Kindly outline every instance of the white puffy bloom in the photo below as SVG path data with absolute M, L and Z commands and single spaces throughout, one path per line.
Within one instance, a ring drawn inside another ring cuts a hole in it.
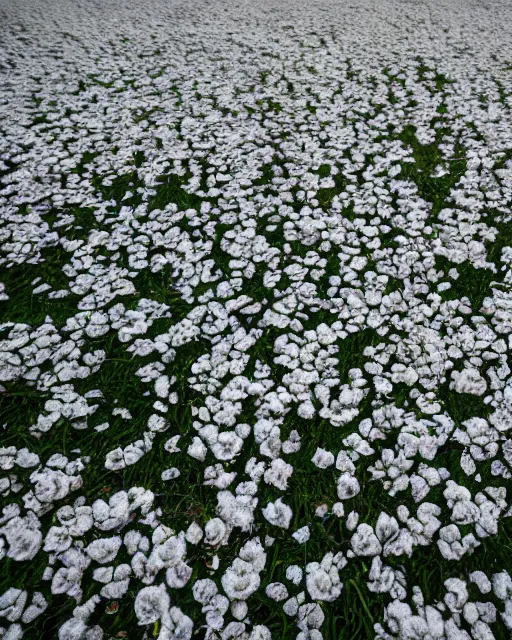
M 246 602 L 242 600 L 235 600 L 231 602 L 231 606 L 230 608 L 232 616 L 237 620 L 243 620 L 247 615 L 248 610 L 248 606 Z
M 192 522 L 189 526 L 185 534 L 186 540 L 192 544 L 198 544 L 203 537 L 203 532 L 200 526 L 196 522 Z
M 0 596 L 0 616 L 4 617 L 10 622 L 15 622 L 20 618 L 23 612 L 28 596 L 27 592 L 11 587 Z
M 245 600 L 257 590 L 260 584 L 260 578 L 258 573 L 254 568 L 252 564 L 236 557 L 232 564 L 223 575 L 221 580 L 224 590 L 229 598 L 233 600 Z
M 34 620 L 46 610 L 48 606 L 48 602 L 47 601 L 41 592 L 36 591 L 33 595 L 31 603 L 24 611 L 21 619 L 23 623 L 28 624 Z
M 310 531 L 309 526 L 306 525 L 293 533 L 292 536 L 299 544 L 303 544 L 307 542 L 309 540 L 310 536 Z
M 375 556 L 372 560 L 371 569 L 368 575 L 369 581 L 367 584 L 370 591 L 376 593 L 389 593 L 393 599 L 403 600 L 407 595 L 405 577 L 402 572 L 397 569 L 393 570 L 390 566 L 383 565 L 380 556 Z
M 235 496 L 228 490 L 218 492 L 217 497 L 218 504 L 216 510 L 218 515 L 231 527 L 238 527 L 243 531 L 248 531 L 254 520 L 254 510 L 256 507 L 258 499 L 249 495 L 240 494 Z
M 183 588 L 187 584 L 191 577 L 193 571 L 191 567 L 184 562 L 180 562 L 175 565 L 167 569 L 166 574 L 166 580 L 169 587 L 174 588 Z
M 270 466 L 264 473 L 264 479 L 267 484 L 271 484 L 276 487 L 282 490 L 286 490 L 288 485 L 288 480 L 293 472 L 293 467 L 285 462 L 280 457 L 271 461 Z
M 332 506 L 332 511 L 337 517 L 342 518 L 344 515 L 344 508 L 343 503 L 339 502 L 337 502 Z
M 247 541 L 241 548 L 239 552 L 239 557 L 243 560 L 252 564 L 252 565 L 256 571 L 260 572 L 264 569 L 267 555 L 261 543 L 259 538 L 254 538 Z
M 504 570 L 498 573 L 497 573 L 492 576 L 492 587 L 493 591 L 497 598 L 503 601 L 509 600 L 512 596 L 512 579 L 510 575 L 507 570 Z
M 193 593 L 195 600 L 204 605 L 205 605 L 218 593 L 218 589 L 216 585 L 213 580 L 207 579 L 202 579 L 195 582 L 193 588 Z
M 276 581 L 275 583 L 271 583 L 266 587 L 265 592 L 268 597 L 275 601 L 279 601 L 284 600 L 288 597 L 288 591 L 285 585 Z
M 168 535 L 173 532 L 161 529 L 161 537 L 156 535 L 160 532 L 158 527 L 153 534 L 153 541 L 154 545 L 148 560 L 146 570 L 146 580 L 152 582 L 157 573 L 164 568 L 171 568 L 181 564 L 186 555 L 186 545 L 183 531 L 178 535 Z
M 265 518 L 271 524 L 286 529 L 289 527 L 293 513 L 291 508 L 287 505 L 283 503 L 281 497 L 274 502 L 276 503 L 269 502 L 266 507 L 261 510 Z
M 271 632 L 266 626 L 262 625 L 257 625 L 253 627 L 249 640 L 272 640 Z
M 345 522 L 345 525 L 349 531 L 354 531 L 357 526 L 359 519 L 359 514 L 355 511 L 351 511 L 348 515 Z
M 66 528 L 71 536 L 76 537 L 81 537 L 92 528 L 94 522 L 92 513 L 92 508 L 88 506 L 79 506 L 77 505 L 73 507 L 67 505 L 61 508 L 55 513 L 62 526 Z
M 103 637 L 103 632 L 100 626 L 88 627 L 84 621 L 78 618 L 73 617 L 65 622 L 59 629 L 58 636 L 59 640 L 80 640 L 84 638 L 87 640 L 101 640 Z
M 188 455 L 201 461 L 204 461 L 207 453 L 207 448 L 197 436 L 194 437 L 192 442 L 189 446 L 187 450 Z
M 460 612 L 468 600 L 469 595 L 467 589 L 466 582 L 457 578 L 450 578 L 444 581 L 444 585 L 447 590 L 447 593 L 444 598 L 444 601 L 447 606 L 453 613 Z
M 122 544 L 122 540 L 120 536 L 114 536 L 110 538 L 100 538 L 90 543 L 86 549 L 88 556 L 93 560 L 101 564 L 105 564 L 111 562 L 116 556 Z
M 152 414 L 148 421 L 148 427 L 149 431 L 154 432 L 162 432 L 168 429 L 170 425 L 167 422 L 165 418 L 156 414 Z
M 30 511 L 26 517 L 22 517 L 16 516 L 9 520 L 4 526 L 0 528 L 0 535 L 4 537 L 8 547 L 6 553 L 7 557 L 11 558 L 17 561 L 25 561 L 30 560 L 35 557 L 41 546 L 43 536 L 40 530 L 40 523 L 37 517 Z
M 207 545 L 215 547 L 226 543 L 229 535 L 229 531 L 221 518 L 213 518 L 207 522 L 204 528 L 204 540 Z
M 143 587 L 137 594 L 134 607 L 136 616 L 138 620 L 138 625 L 146 625 L 151 624 L 162 618 L 168 611 L 170 607 L 170 599 L 165 587 L 163 584 L 156 586 Z
M 175 467 L 171 467 L 171 468 L 164 470 L 161 474 L 161 478 L 163 481 L 167 481 L 172 480 L 178 478 L 181 474 L 180 470 Z
M 39 471 L 35 471 L 30 477 L 31 482 L 34 483 L 34 493 L 36 498 L 42 503 L 49 503 L 62 499 L 67 496 L 71 490 L 75 480 L 59 469 L 53 469 L 46 467 Z
M 491 582 L 483 571 L 476 571 L 469 574 L 470 581 L 475 584 L 476 584 L 482 594 L 490 593 L 492 587 Z
M 452 372 L 452 377 L 453 381 L 450 386 L 458 393 L 467 393 L 475 395 L 483 395 L 487 388 L 487 384 L 477 369 L 466 367 L 461 372 L 455 371 Z
M 333 565 L 327 570 L 322 567 L 319 562 L 309 563 L 306 567 L 306 585 L 312 600 L 332 601 L 336 599 L 341 593 L 343 585 L 340 580 L 337 567 Z
M 297 565 L 289 565 L 286 569 L 286 578 L 292 582 L 297 585 L 301 582 L 303 575 L 303 571 L 301 567 Z
M 310 604 L 305 604 L 299 607 L 297 615 L 297 624 L 298 628 L 307 633 L 320 628 L 325 620 L 325 615 L 323 612 L 321 607 L 316 603 L 308 603 Z
M 226 461 L 231 460 L 237 456 L 242 449 L 243 441 L 234 431 L 226 431 L 219 434 L 217 440 L 211 446 L 211 450 L 216 459 Z
M 382 547 L 371 526 L 365 523 L 363 523 L 358 525 L 357 529 L 351 540 L 351 546 L 354 553 L 359 556 L 374 556 L 380 554 L 382 550 Z
M 357 495 L 360 491 L 360 485 L 358 481 L 354 476 L 347 472 L 344 472 L 338 479 L 337 486 L 337 490 L 338 496 L 340 500 L 346 500 L 351 498 Z
M 313 464 L 321 469 L 325 469 L 334 464 L 334 455 L 330 452 L 318 447 L 312 459 Z
M 460 531 L 456 525 L 452 524 L 440 529 L 439 534 L 439 539 L 437 542 L 438 547 L 443 557 L 449 560 L 458 560 L 463 557 L 466 553 L 471 553 L 481 543 L 477 541 L 471 532 L 462 538 Z

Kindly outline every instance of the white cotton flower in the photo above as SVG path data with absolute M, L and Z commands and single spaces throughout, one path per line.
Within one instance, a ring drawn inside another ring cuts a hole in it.
M 195 582 L 192 590 L 193 592 L 194 599 L 198 602 L 204 605 L 208 604 L 213 597 L 218 593 L 218 589 L 216 585 L 212 580 L 208 579 L 202 579 Z
M 28 595 L 27 592 L 11 587 L 0 596 L 0 616 L 5 618 L 10 622 L 16 622 L 21 616 L 26 604 Z
M 319 504 L 315 510 L 315 516 L 318 518 L 324 518 L 329 510 L 329 508 L 325 502 L 323 504 Z
M 151 586 L 142 588 L 137 594 L 134 607 L 136 616 L 138 620 L 138 625 L 146 625 L 151 624 L 161 619 L 165 613 L 169 610 L 170 604 L 170 599 L 168 594 L 164 585 L 160 584 L 159 586 Z
M 196 522 L 192 522 L 189 526 L 185 534 L 186 540 L 192 544 L 196 545 L 200 542 L 203 537 L 203 532 L 200 526 Z
M 168 429 L 170 425 L 167 422 L 164 417 L 160 416 L 156 414 L 152 414 L 148 421 L 148 429 L 152 432 L 162 432 Z
M 100 582 L 104 584 L 111 582 L 113 575 L 114 570 L 112 566 L 110 567 L 102 567 L 98 568 L 93 571 L 93 577 L 92 575 L 93 580 Z
M 297 615 L 297 624 L 298 628 L 307 633 L 320 628 L 325 620 L 325 615 L 323 612 L 321 607 L 316 603 L 308 603 L 299 607 Z
M 167 569 L 166 574 L 166 580 L 169 587 L 174 588 L 183 588 L 187 584 L 191 577 L 193 572 L 192 568 L 188 566 L 185 562 L 179 562 L 179 563 Z
M 270 583 L 266 588 L 265 592 L 267 596 L 273 600 L 278 602 L 284 600 L 288 597 L 288 591 L 285 585 L 276 581 L 275 583 Z
M 204 461 L 207 453 L 207 448 L 197 436 L 194 437 L 192 442 L 189 446 L 187 450 L 188 455 L 200 461 Z
M 306 584 L 308 592 L 313 600 L 332 601 L 340 596 L 343 585 L 340 581 L 338 567 L 328 560 L 327 562 L 318 563 L 318 562 L 309 563 L 306 567 Z
M 466 582 L 457 578 L 450 578 L 444 581 L 444 585 L 448 593 L 444 596 L 444 601 L 447 606 L 453 613 L 461 611 L 468 599 L 468 594 Z
M 124 453 L 120 446 L 114 449 L 108 452 L 105 461 L 105 469 L 108 469 L 112 471 L 118 471 L 126 467 L 126 462 L 124 458 Z
M 399 526 L 397 520 L 392 516 L 390 517 L 387 513 L 381 512 L 376 522 L 375 531 L 377 537 L 382 544 L 395 539 L 398 535 L 399 531 Z
M 306 525 L 293 533 L 292 536 L 299 544 L 303 544 L 307 542 L 309 540 L 310 536 L 310 531 L 309 526 Z
M 271 484 L 281 490 L 286 490 L 288 485 L 288 480 L 293 472 L 293 467 L 285 462 L 280 457 L 271 461 L 270 467 L 264 472 L 264 479 L 267 484 Z
M 56 514 L 59 521 L 66 529 L 71 537 L 81 537 L 91 529 L 94 523 L 91 507 L 81 506 L 72 507 L 68 505 L 59 509 Z
M 217 440 L 211 445 L 211 449 L 216 459 L 225 461 L 234 459 L 240 452 L 243 446 L 243 440 L 233 431 L 226 431 L 219 434 Z
M 27 607 L 23 613 L 22 618 L 22 623 L 29 624 L 46 610 L 48 606 L 48 603 L 41 592 L 36 591 L 33 595 L 31 604 Z
M 301 581 L 303 576 L 303 571 L 301 567 L 297 565 L 289 565 L 286 570 L 286 578 L 291 581 L 297 586 Z
M 406 597 L 407 593 L 405 587 L 406 581 L 401 571 L 395 570 L 388 566 L 384 566 L 380 556 L 375 556 L 372 561 L 371 569 L 368 576 L 369 580 L 368 585 L 369 590 L 374 593 L 390 593 L 391 597 L 402 600 Z
M 129 588 L 130 581 L 128 578 L 121 580 L 115 580 L 111 582 L 106 585 L 100 590 L 100 594 L 103 598 L 116 600 L 122 598 L 127 592 Z
M 275 503 L 269 502 L 262 512 L 265 518 L 271 524 L 286 529 L 289 527 L 293 513 L 291 508 L 287 505 L 283 503 L 280 497 Z
M 247 615 L 248 610 L 248 606 L 246 602 L 241 600 L 233 600 L 230 607 L 232 616 L 237 620 L 243 620 Z
M 122 544 L 122 540 L 120 536 L 114 536 L 110 538 L 102 538 L 95 540 L 88 545 L 86 552 L 91 559 L 101 564 L 105 564 L 114 560 Z
M 180 470 L 174 467 L 164 470 L 161 474 L 161 478 L 163 481 L 167 481 L 172 480 L 178 478 L 181 474 Z
M 400 383 L 404 383 L 409 386 L 413 386 L 417 381 L 419 376 L 413 367 L 407 367 L 403 364 L 397 363 L 392 365 L 391 369 L 392 371 L 391 381 L 396 384 Z
M 480 544 L 471 533 L 462 538 L 461 534 L 457 526 L 453 524 L 440 529 L 439 534 L 439 539 L 437 542 L 438 547 L 443 557 L 449 560 L 458 560 L 463 557 L 466 553 L 471 553 Z
M 452 372 L 452 379 L 453 381 L 450 385 L 457 393 L 467 393 L 475 395 L 483 395 L 487 388 L 487 384 L 484 379 L 480 374 L 477 369 L 466 367 L 461 372 L 455 371 Z
M 358 525 L 356 532 L 351 539 L 351 546 L 354 553 L 359 556 L 374 556 L 380 554 L 382 550 L 382 547 L 371 526 L 365 523 L 363 523 Z
M 157 573 L 162 569 L 174 567 L 180 564 L 186 556 L 186 545 L 183 531 L 177 535 L 170 535 L 173 531 L 158 527 L 153 534 L 153 540 L 154 545 L 148 560 L 146 570 L 146 578 L 147 582 L 152 582 Z M 156 535 L 161 528 L 161 539 Z
M 298 611 L 299 605 L 298 600 L 296 596 L 293 596 L 284 603 L 283 608 L 283 612 L 287 615 L 291 617 L 296 615 Z
M 337 490 L 338 496 L 340 500 L 346 500 L 351 498 L 357 495 L 360 491 L 360 486 L 358 480 L 348 472 L 344 472 L 338 479 L 337 486 Z
M 4 537 L 8 547 L 6 556 L 17 561 L 25 561 L 33 559 L 39 550 L 41 546 L 43 536 L 40 530 L 40 523 L 37 517 L 30 511 L 26 517 L 22 517 L 16 516 L 11 519 L 2 527 L 0 527 L 0 534 Z
M 503 601 L 509 601 L 512 597 L 512 579 L 510 575 L 506 569 L 502 571 L 492 575 L 492 587 L 493 591 L 497 598 Z
M 123 541 L 129 555 L 134 555 L 139 548 L 143 537 L 139 531 L 133 530 L 129 530 L 125 535 Z
M 158 377 L 155 382 L 155 392 L 158 397 L 163 398 L 168 398 L 170 389 L 170 381 L 168 376 L 164 375 Z
M 235 496 L 229 491 L 220 491 L 217 495 L 218 504 L 216 510 L 217 514 L 231 527 L 238 527 L 243 531 L 248 531 L 254 521 L 254 511 L 259 500 L 251 495 L 240 494 Z
M 168 439 L 164 445 L 164 448 L 170 453 L 177 453 L 181 451 L 177 446 L 177 444 L 181 437 L 179 434 Z
M 476 571 L 469 574 L 470 581 L 475 584 L 476 584 L 482 594 L 486 594 L 490 592 L 492 588 L 491 582 L 483 571 Z
M 204 470 L 204 485 L 211 485 L 215 486 L 219 489 L 226 489 L 233 481 L 237 477 L 237 472 L 233 472 L 229 473 L 224 471 L 222 466 L 219 462 L 218 464 L 206 467 Z
M 312 459 L 313 464 L 321 469 L 325 469 L 334 464 L 334 455 L 330 452 L 318 447 Z
M 207 522 L 204 528 L 204 543 L 210 546 L 216 547 L 227 542 L 227 539 L 229 535 L 229 531 L 221 518 L 213 518 Z
M 390 381 L 385 378 L 381 376 L 374 376 L 373 380 L 376 392 L 384 395 L 389 394 L 393 390 L 393 386 Z
M 272 635 L 270 630 L 266 626 L 262 625 L 257 625 L 253 627 L 249 640 L 272 640 Z
M 64 472 L 46 467 L 39 471 L 32 473 L 30 477 L 31 482 L 34 483 L 34 493 L 37 499 L 42 503 L 49 503 L 62 499 L 68 495 L 72 488 L 73 479 Z
M 223 575 L 221 580 L 224 590 L 229 598 L 233 600 L 245 600 L 257 590 L 260 584 L 260 578 L 258 572 L 256 572 L 252 564 L 244 561 L 236 557 L 232 564 Z
M 101 640 L 103 633 L 100 626 L 88 627 L 83 620 L 73 617 L 65 622 L 59 629 L 58 636 L 59 640 L 82 640 L 83 637 L 87 640 Z
M 264 569 L 267 555 L 262 545 L 259 537 L 248 540 L 242 547 L 239 552 L 239 557 L 243 560 L 250 563 L 256 571 L 260 572 Z
M 22 448 L 17 451 L 15 462 L 18 466 L 25 469 L 34 467 L 38 465 L 40 461 L 38 455 L 29 451 L 27 448 Z
M 301 439 L 299 434 L 296 430 L 292 430 L 289 435 L 288 439 L 282 443 L 282 449 L 283 453 L 288 454 L 296 453 L 300 450 L 301 446 Z
M 336 468 L 343 473 L 341 474 L 348 473 L 351 475 L 355 472 L 355 466 L 351 459 L 346 451 L 340 450 L 336 459 Z
M 351 511 L 348 515 L 346 521 L 345 520 L 345 525 L 349 531 L 352 531 L 356 529 L 359 519 L 359 514 L 355 511 Z

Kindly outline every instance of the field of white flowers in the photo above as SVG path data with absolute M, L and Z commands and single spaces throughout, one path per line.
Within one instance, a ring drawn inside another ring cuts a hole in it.
M 509 0 L 144 0 L 1 0 L 0 23 L 0 639 L 96 640 L 114 638 L 173 640 L 508 640 L 512 633 L 512 8 Z

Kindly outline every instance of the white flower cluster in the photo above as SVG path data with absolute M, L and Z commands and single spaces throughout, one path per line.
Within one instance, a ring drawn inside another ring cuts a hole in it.
M 413 587 L 412 606 L 397 599 L 387 606 L 384 616 L 385 626 L 379 623 L 375 626 L 376 636 L 379 640 L 390 640 L 394 638 L 408 638 L 419 640 L 427 637 L 440 638 L 457 638 L 468 640 L 475 638 L 495 638 L 491 626 L 500 616 L 506 630 L 512 629 L 512 579 L 506 570 L 492 575 L 491 580 L 481 570 L 469 574 L 469 581 L 477 586 L 481 597 L 492 593 L 504 608 L 501 612 L 493 602 L 483 599 L 471 600 L 467 582 L 458 578 L 450 578 L 444 581 L 445 593 L 443 600 L 433 604 L 426 604 L 424 595 L 419 587 Z
M 156 635 L 160 640 L 225 640 L 318 639 L 334 635 L 346 584 L 375 620 L 375 638 L 490 638 L 512 627 L 512 586 L 504 543 L 511 510 L 512 446 L 512 158 L 511 79 L 503 53 L 510 44 L 511 4 L 501 0 L 482 8 L 478 3 L 366 1 L 340 7 L 328 2 L 224 3 L 199 1 L 192 9 L 179 2 L 114 0 L 101 7 L 93 0 L 18 1 L 2 5 L 0 140 L 0 433 L 0 579 L 0 638 L 48 637 L 70 640 Z M 421 591 L 414 576 L 429 562 L 442 567 L 444 594 L 437 598 Z

